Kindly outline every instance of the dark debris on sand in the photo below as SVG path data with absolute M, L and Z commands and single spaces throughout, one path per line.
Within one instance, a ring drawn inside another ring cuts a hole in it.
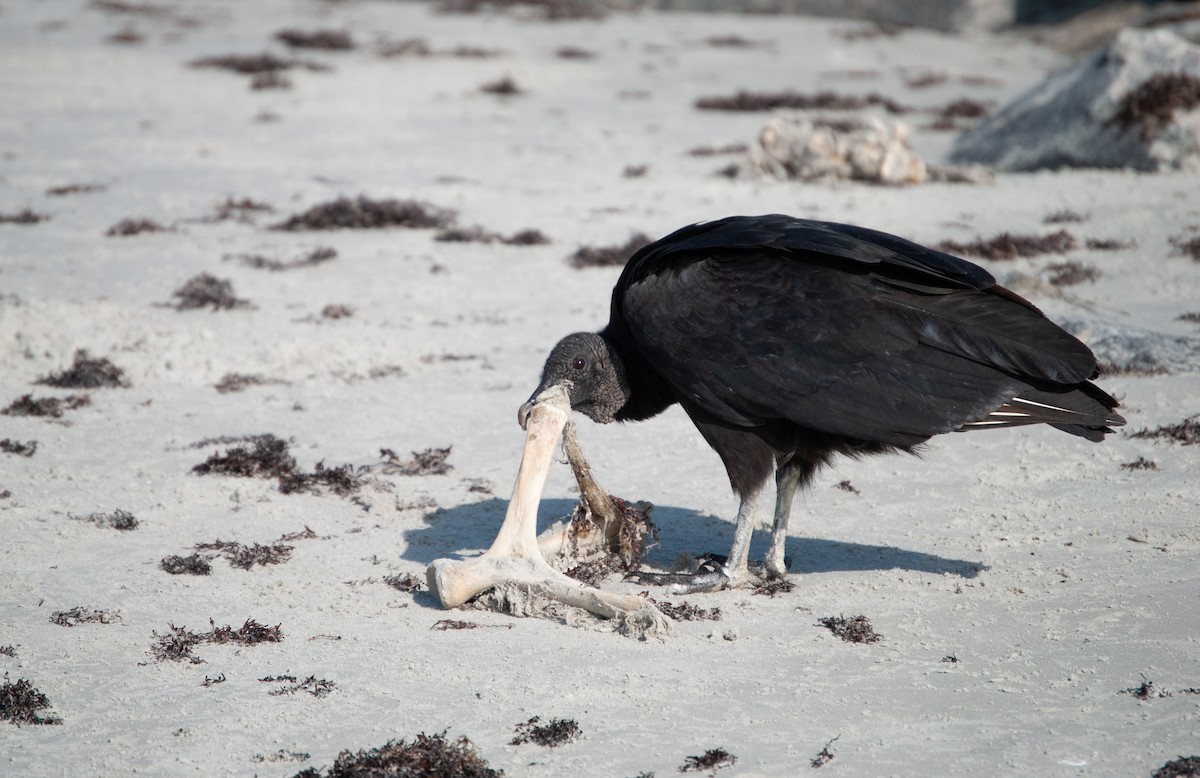
M 230 196 L 219 202 L 215 207 L 213 216 L 204 220 L 215 222 L 234 220 L 240 223 L 249 224 L 253 222 L 253 216 L 257 214 L 274 212 L 274 208 L 268 204 L 253 200 L 248 197 L 237 198 Z
M 785 578 L 779 577 L 773 577 L 765 580 L 755 586 L 752 590 L 752 594 L 762 596 L 774 597 L 781 594 L 789 593 L 795 590 L 796 586 L 794 583 Z
M 980 238 L 968 243 L 961 243 L 953 241 L 944 241 L 934 246 L 937 250 L 962 256 L 975 256 L 995 261 L 1010 260 L 1049 253 L 1062 254 L 1078 248 L 1079 242 L 1071 233 L 1064 229 L 1045 236 L 1022 235 L 1005 232 L 986 240 Z
M 90 522 L 99 527 L 105 527 L 122 531 L 131 531 L 137 529 L 139 522 L 133 514 L 124 510 L 118 509 L 110 513 L 95 512 L 82 516 L 71 515 L 73 519 Z
M 211 575 L 212 566 L 209 560 L 196 552 L 186 557 L 175 555 L 167 556 L 160 561 L 160 568 L 171 575 L 179 575 L 183 574 L 194 575 Z
M 192 632 L 187 629 L 170 625 L 166 634 L 152 633 L 156 639 L 150 650 L 152 656 L 158 661 L 186 661 L 197 665 L 204 661 L 193 653 L 194 649 L 203 644 L 223 644 L 232 643 L 244 646 L 251 646 L 266 642 L 280 642 L 283 638 L 280 625 L 270 627 L 249 619 L 237 631 L 229 626 L 217 627 L 210 618 L 210 631 L 203 633 Z
M 66 611 L 57 611 L 52 613 L 49 619 L 50 623 L 66 627 L 73 627 L 79 624 L 88 623 L 110 624 L 120 622 L 120 612 L 86 608 L 78 606 Z
M 222 55 L 199 58 L 188 63 L 190 67 L 222 69 L 245 75 L 252 75 L 276 72 L 300 67 L 313 71 L 330 71 L 330 67 L 324 64 L 296 59 L 283 58 L 269 53 L 262 53 L 253 55 Z
M 240 254 L 235 257 L 225 256 L 226 259 L 235 258 L 243 264 L 253 268 L 279 272 L 320 265 L 337 258 L 338 252 L 330 247 L 318 247 L 295 259 L 291 260 L 281 260 L 255 254 Z
M 328 202 L 316 205 L 273 226 L 275 230 L 296 231 L 352 229 L 415 228 L 445 228 L 452 225 L 456 217 L 454 212 L 414 200 L 385 199 L 377 200 L 362 196 L 355 198 L 341 197 Z
M 679 772 L 695 772 L 707 770 L 714 770 L 733 766 L 737 761 L 737 757 L 721 748 L 707 750 L 703 755 L 686 757 L 684 764 L 679 767 Z
M 360 750 L 356 753 L 345 750 L 338 754 L 333 766 L 323 771 L 310 767 L 296 774 L 292 778 L 500 778 L 504 773 L 488 767 L 486 760 L 479 756 L 470 740 L 464 737 L 448 741 L 444 732 L 434 735 L 418 734 L 411 744 L 403 740 L 389 742 L 378 748 Z
M 68 184 L 48 188 L 45 192 L 46 195 L 55 197 L 104 191 L 107 187 L 101 184 Z
M 213 454 L 204 462 L 192 468 L 192 472 L 203 475 L 226 475 L 240 477 L 281 478 L 296 471 L 297 463 L 288 451 L 288 443 L 272 434 L 256 435 L 246 441 L 252 443 L 252 448 L 240 446 L 228 449 L 222 454 Z
M 1051 264 L 1046 269 L 1048 283 L 1055 286 L 1069 286 L 1096 281 L 1101 275 L 1100 269 L 1074 260 L 1066 262 Z
M 603 4 L 587 0 L 439 0 L 435 6 L 437 12 L 445 14 L 507 13 L 543 21 L 594 20 L 603 18 L 607 12 Z
M 0 720 L 8 721 L 18 726 L 26 724 L 39 725 L 62 725 L 62 720 L 59 716 L 41 714 L 40 711 L 50 708 L 51 704 L 45 694 L 34 688 L 30 682 L 24 679 L 19 679 L 15 682 L 10 682 L 6 672 L 0 687 Z
M 34 398 L 31 394 L 26 394 L 14 401 L 8 406 L 0 410 L 0 414 L 12 416 L 27 416 L 60 418 L 67 411 L 91 405 L 91 398 L 88 394 L 76 395 L 69 395 L 63 398 L 53 397 Z
M 862 96 L 845 95 L 828 90 L 812 93 L 805 93 L 788 90 L 777 92 L 759 92 L 741 90 L 732 95 L 703 97 L 696 100 L 695 107 L 701 110 L 713 110 L 739 112 L 762 112 L 782 109 L 803 110 L 860 110 L 870 107 L 880 107 L 892 114 L 903 114 L 911 112 L 912 108 L 900 104 L 890 98 L 875 92 Z
M 11 224 L 28 225 L 36 224 L 42 221 L 49 220 L 50 216 L 36 213 L 28 208 L 26 208 L 18 212 L 10 213 L 0 213 L 0 224 L 7 223 Z
M 638 232 L 630 237 L 626 243 L 621 245 L 598 247 L 587 246 L 581 247 L 567 259 L 574 268 L 624 266 L 637 251 L 653 241 L 648 235 Z
M 281 30 L 275 33 L 274 38 L 292 48 L 301 48 L 340 51 L 353 50 L 357 46 L 348 32 L 337 30 L 323 29 L 308 31 L 290 28 Z
M 425 584 L 421 579 L 410 573 L 385 576 L 383 580 L 385 584 L 399 591 L 407 593 L 415 593 L 424 590 Z
M 301 493 L 320 494 L 326 489 L 342 497 L 346 497 L 357 493 L 367 482 L 357 474 L 352 466 L 348 464 L 330 467 L 325 466 L 324 461 L 318 461 L 312 473 L 296 472 L 280 477 L 279 491 L 285 494 Z
M 1188 256 L 1195 261 L 1200 262 L 1200 236 L 1188 238 L 1181 235 L 1171 237 L 1170 242 L 1175 249 L 1177 254 Z
M 326 696 L 336 688 L 336 684 L 332 681 L 316 678 L 313 674 L 302 680 L 298 680 L 296 676 L 290 675 L 283 675 L 279 676 L 270 676 L 258 679 L 262 683 L 280 683 L 285 684 L 268 693 L 272 696 L 281 696 L 290 695 L 299 692 L 305 692 L 316 698 L 322 698 Z
M 371 466 L 372 471 L 389 475 L 419 476 L 434 475 L 444 475 L 452 470 L 453 466 L 445 462 L 451 452 L 453 446 L 448 446 L 444 448 L 429 448 L 420 452 L 413 451 L 413 459 L 404 462 L 390 449 L 385 448 L 380 450 L 380 456 L 385 462 Z
M 279 543 L 267 545 L 256 543 L 248 546 L 241 543 L 217 540 L 211 543 L 196 544 L 197 551 L 214 552 L 224 556 L 231 566 L 250 571 L 255 565 L 263 566 L 281 564 L 289 561 L 293 547 Z
M 1200 413 L 1187 418 L 1176 424 L 1160 426 L 1152 430 L 1147 428 L 1130 433 L 1128 437 L 1155 440 L 1162 440 L 1189 445 L 1200 443 Z
M 23 442 L 7 438 L 0 440 L 0 452 L 13 455 L 29 458 L 33 456 L 36 452 L 38 445 L 37 441 L 33 440 Z
M 433 239 L 440 242 L 480 242 L 488 244 L 498 242 L 507 245 L 523 246 L 542 245 L 549 244 L 551 240 L 540 231 L 532 228 L 519 231 L 507 237 L 501 234 L 477 227 L 451 227 L 436 234 Z
M 231 280 L 219 279 L 207 273 L 202 273 L 190 279 L 171 295 L 179 300 L 172 306 L 178 311 L 195 310 L 211 307 L 212 311 L 254 308 L 253 304 L 247 300 L 236 297 Z
M 676 605 L 666 601 L 660 601 L 648 598 L 651 603 L 661 612 L 673 620 L 680 621 L 691 621 L 704 620 L 719 621 L 723 618 L 719 607 L 704 609 L 688 603 L 683 603 Z
M 527 743 L 532 743 L 550 748 L 558 747 L 572 741 L 581 736 L 582 732 L 577 723 L 570 719 L 553 719 L 545 724 L 541 723 L 540 717 L 535 716 L 523 723 L 516 726 L 514 738 L 510 741 L 510 745 L 521 745 Z
M 163 226 L 152 220 L 143 218 L 126 218 L 116 223 L 106 231 L 105 235 L 109 237 L 126 237 L 153 232 L 167 232 L 171 229 Z
M 128 388 L 130 384 L 123 370 L 106 358 L 94 359 L 84 348 L 75 351 L 71 368 L 36 379 L 34 383 L 59 388 L 86 389 L 101 388 Z
M 866 617 L 862 615 L 847 619 L 843 616 L 821 618 L 818 623 L 827 628 L 836 636 L 847 642 L 869 644 L 879 642 L 883 636 L 875 631 Z
M 1181 756 L 1166 763 L 1152 773 L 1151 778 L 1195 778 L 1200 775 L 1200 756 L 1193 755 L 1185 757 Z
M 286 494 L 302 493 L 321 494 L 325 489 L 343 497 L 356 493 L 369 482 L 356 473 L 351 465 L 328 467 L 321 461 L 316 464 L 313 472 L 307 473 L 300 470 L 294 458 L 289 454 L 287 442 L 271 434 L 249 436 L 245 441 L 253 447 L 241 446 L 227 449 L 224 453 L 210 455 L 208 459 L 192 468 L 192 472 L 201 475 L 224 475 L 238 477 L 277 478 L 280 492 Z
M 288 385 L 286 380 L 269 378 L 256 374 L 226 373 L 214 387 L 221 394 L 241 392 L 252 386 L 271 385 Z

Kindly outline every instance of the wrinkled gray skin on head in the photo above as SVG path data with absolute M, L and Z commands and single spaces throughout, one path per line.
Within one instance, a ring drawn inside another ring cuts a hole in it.
M 606 340 L 596 333 L 574 333 L 563 338 L 552 350 L 545 364 L 540 384 L 518 411 L 518 422 L 524 429 L 535 398 L 542 392 L 557 384 L 567 385 L 572 409 L 580 412 L 599 423 L 610 423 L 629 398 L 629 387 L 623 365 Z

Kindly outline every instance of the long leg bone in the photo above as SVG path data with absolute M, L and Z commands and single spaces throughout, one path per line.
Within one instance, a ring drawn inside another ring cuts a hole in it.
M 536 532 L 537 509 L 558 442 L 569 417 L 569 403 L 564 388 L 554 387 L 537 398 L 528 421 L 526 441 L 514 489 L 504 521 L 491 547 L 480 557 L 467 560 L 436 559 L 427 570 L 428 585 L 446 608 L 458 607 L 472 597 L 500 584 L 511 582 L 532 586 L 551 598 L 588 611 L 603 618 L 612 618 L 646 607 L 648 603 L 640 597 L 615 594 L 585 586 L 553 569 L 543 557 Z

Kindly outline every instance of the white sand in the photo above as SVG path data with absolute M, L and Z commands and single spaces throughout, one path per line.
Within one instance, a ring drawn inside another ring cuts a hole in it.
M 1200 265 L 1172 253 L 1168 238 L 1200 223 L 1194 178 L 1083 171 L 1000 177 L 994 185 L 901 188 L 730 180 L 712 175 L 729 157 L 692 158 L 691 147 L 752 141 L 767 115 L 695 111 L 694 98 L 744 89 L 883 93 L 905 103 L 935 106 L 962 95 L 1005 101 L 1064 61 L 1025 38 L 919 33 L 848 42 L 836 34 L 862 25 L 802 18 L 640 14 L 562 23 L 435 15 L 425 4 L 380 2 L 164 3 L 170 15 L 110 14 L 77 0 L 0 6 L 0 214 L 28 208 L 52 218 L 37 225 L 0 224 L 0 402 L 70 392 L 31 385 L 85 348 L 125 369 L 133 388 L 92 390 L 93 404 L 56 420 L 0 416 L 0 438 L 39 442 L 35 456 L 0 455 L 0 630 L 0 671 L 46 693 L 62 726 L 0 726 L 2 775 L 284 775 L 419 732 L 468 736 L 491 766 L 514 776 L 674 774 L 687 757 L 720 747 L 739 758 L 727 775 L 800 775 L 831 738 L 828 775 L 1144 775 L 1176 756 L 1200 752 L 1198 697 L 1177 692 L 1200 685 L 1199 449 L 1116 436 L 1097 446 L 1049 429 L 943 436 L 922 457 L 847 462 L 821 476 L 792 521 L 795 592 L 772 599 L 737 590 L 688 600 L 723 612 L 722 622 L 679 622 L 670 641 L 639 643 L 606 630 L 437 608 L 430 594 L 403 595 L 381 578 L 487 548 L 500 522 L 522 442 L 514 412 L 535 384 L 545 351 L 564 333 L 603 325 L 616 269 L 573 270 L 564 260 L 578 245 L 606 245 L 733 213 L 779 212 L 858 223 L 926 242 L 1054 230 L 1042 218 L 1068 206 L 1091 219 L 1066 226 L 1080 237 L 1137 241 L 1127 250 L 1070 252 L 1104 274 L 1059 296 L 1028 292 L 1048 313 L 1194 337 L 1179 314 L 1200 309 Z M 678 410 L 644 425 L 580 428 L 599 480 L 618 495 L 653 501 L 663 541 L 649 562 L 667 566 L 682 552 L 726 551 L 736 507 L 718 460 Z M 187 448 L 203 438 L 262 433 L 289 439 L 300 466 L 374 463 L 381 446 L 401 454 L 452 444 L 450 475 L 382 478 L 394 491 L 365 489 L 360 500 L 280 493 L 273 481 L 190 475 L 189 470 L 221 447 Z M 496 232 L 539 228 L 555 242 L 535 247 L 433 242 L 431 230 L 281 233 L 266 226 L 315 203 L 355 195 L 422 199 Z M 249 77 L 184 66 L 199 56 L 287 51 L 270 36 L 285 27 L 347 29 L 361 45 L 355 52 L 295 52 L 333 72 L 288 71 L 294 89 L 250 91 Z M 1107 377 L 1133 429 L 1177 422 L 1200 410 L 1200 375 Z M 215 539 L 267 543 L 308 526 L 321 538 L 297 541 L 289 563 L 243 571 L 216 559 L 211 577 L 166 575 L 158 560 Z M 172 624 L 206 632 L 209 620 L 238 627 L 247 619 L 282 627 L 282 643 L 198 647 L 203 664 L 155 662 L 149 647 Z M 158 305 L 199 272 L 229 279 L 255 310 L 183 313 Z M 577 720 L 583 738 L 557 749 L 509 745 L 516 725 L 534 716 Z M 503 50 L 501 58 L 379 58 L 372 42 L 422 36 L 439 52 L 462 44 Z M 248 252 L 290 260 L 319 245 L 337 248 L 336 261 L 276 274 L 221 258 Z M 864 613 L 885 638 L 872 646 L 841 643 L 816 621 Z M 201 222 L 225 196 L 254 198 L 277 209 L 250 224 Z M 273 696 L 260 678 L 285 674 L 333 681 L 329 696 Z M 552 471 L 541 515 L 548 523 L 575 501 L 567 468 Z M 57 627 L 49 615 L 78 606 L 119 611 L 119 623 Z M 937 161 L 953 138 L 911 116 L 917 149 Z M 175 231 L 126 237 L 103 235 L 122 217 L 150 217 Z M 288 381 L 221 395 L 212 385 L 232 371 Z M 122 533 L 71 517 L 122 508 L 141 525 Z M 945 71 L 951 80 L 927 90 L 906 88 L 900 69 Z M 1144 701 L 1120 693 L 1145 677 L 1175 696 Z M 502 99 L 478 89 L 508 73 L 527 93 Z M 990 266 L 1037 276 L 1060 256 Z M 103 184 L 103 191 L 51 198 L 44 190 L 67 184 Z M 767 46 L 718 49 L 705 39 L 732 33 Z M 446 616 L 488 625 L 472 631 L 430 631 Z M 146 36 L 139 46 L 104 42 L 128 24 Z M 567 44 L 597 52 L 591 61 L 555 57 Z M 353 317 L 319 320 L 329 303 L 351 305 Z M 961 76 L 993 76 L 998 86 L 965 86 Z M 1158 470 L 1121 470 L 1142 455 Z M 645 165 L 643 178 L 622 177 L 626 165 Z M 427 498 L 437 510 L 396 508 Z M 848 478 L 860 495 L 834 488 Z

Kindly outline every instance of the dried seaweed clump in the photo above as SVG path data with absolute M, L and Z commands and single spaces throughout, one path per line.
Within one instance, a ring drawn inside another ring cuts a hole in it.
M 811 94 L 787 90 L 779 92 L 757 92 L 741 90 L 732 95 L 704 97 L 697 99 L 694 106 L 701 110 L 713 110 L 743 112 L 762 112 L 783 109 L 806 110 L 859 110 L 869 107 L 881 107 L 891 114 L 904 114 L 913 110 L 881 94 L 872 92 L 863 97 L 846 95 L 827 90 Z
M 1160 73 L 1153 76 L 1123 97 L 1114 114 L 1106 123 L 1110 126 L 1116 126 L 1123 131 L 1138 130 L 1143 141 L 1149 141 L 1164 127 L 1174 121 L 1175 111 L 1188 111 L 1200 105 L 1200 79 L 1186 73 Z
M 0 452 L 11 454 L 28 458 L 32 457 L 36 452 L 38 445 L 37 441 L 32 440 L 24 442 L 6 438 L 0 441 Z
M 822 749 L 810 762 L 812 768 L 820 768 L 834 759 L 835 755 L 830 750 L 830 746 L 839 738 L 835 737 L 824 745 Z
M 12 416 L 27 416 L 60 418 L 67 411 L 91 405 L 90 396 L 86 394 L 78 395 L 69 395 L 63 398 L 53 397 L 35 398 L 30 394 L 26 394 L 14 401 L 8 406 L 0 410 L 0 414 Z
M 587 0 L 439 0 L 436 8 L 439 13 L 450 14 L 477 14 L 487 12 L 495 13 L 504 12 L 545 21 L 559 21 L 589 19 L 593 20 L 602 18 L 607 14 L 603 4 Z
M 511 77 L 506 75 L 494 81 L 488 82 L 480 86 L 480 91 L 488 94 L 492 94 L 502 96 L 516 96 L 524 93 L 524 91 Z
M 733 766 L 737 761 L 737 757 L 721 748 L 707 750 L 703 755 L 686 757 L 684 764 L 679 767 L 679 772 L 695 772 L 707 770 L 714 770 Z
M 50 219 L 49 215 L 39 214 L 34 212 L 28 208 L 26 208 L 18 212 L 12 213 L 0 213 L 0 224 L 5 223 L 28 225 L 35 224 Z
M 251 386 L 268 385 L 284 385 L 288 383 L 281 379 L 274 379 L 255 374 L 226 373 L 214 387 L 221 394 L 240 392 Z
M 486 761 L 479 756 L 470 740 L 464 737 L 451 741 L 442 733 L 433 735 L 418 734 L 411 744 L 404 740 L 390 741 L 381 747 L 361 750 L 355 753 L 345 750 L 338 755 L 333 766 L 322 772 L 310 767 L 296 774 L 293 778 L 500 778 L 504 772 L 489 768 Z
M 553 748 L 566 744 L 581 736 L 582 732 L 576 721 L 569 719 L 554 719 L 544 724 L 540 723 L 540 717 L 535 716 L 524 723 L 517 725 L 514 738 L 510 741 L 510 745 L 521 745 L 527 743 L 532 743 L 546 747 Z
M 848 619 L 843 616 L 821 618 L 819 624 L 826 627 L 836 636 L 846 642 L 859 643 L 875 643 L 880 641 L 883 636 L 874 631 L 868 619 L 861 615 Z
M 326 467 L 323 462 L 318 462 L 313 473 L 300 471 L 295 460 L 288 451 L 288 443 L 271 434 L 251 436 L 246 439 L 254 448 L 240 446 L 228 449 L 222 454 L 213 454 L 204 462 L 191 468 L 193 473 L 204 475 L 214 474 L 241 477 L 274 478 L 279 480 L 279 491 L 285 494 L 302 493 L 320 494 L 324 488 L 344 497 L 356 492 L 368 483 L 349 465 Z
M 976 256 L 995 261 L 1009 260 L 1049 253 L 1063 254 L 1079 247 L 1078 240 L 1069 232 L 1064 229 L 1046 236 L 1021 235 L 1005 232 L 987 240 L 979 238 L 969 243 L 960 243 L 953 241 L 944 241 L 934 247 L 943 252 L 965 256 Z
M 452 470 L 453 466 L 445 463 L 451 451 L 452 445 L 444 448 L 429 448 L 420 452 L 413 452 L 413 459 L 408 461 L 401 461 L 393 450 L 386 448 L 380 450 L 380 455 L 385 461 L 370 468 L 383 474 L 392 475 L 419 476 L 432 475 L 444 475 Z
M 353 50 L 357 46 L 348 32 L 343 31 L 323 29 L 311 31 L 305 31 L 291 28 L 277 31 L 273 37 L 289 47 L 341 51 Z
M 272 73 L 297 67 L 303 67 L 311 71 L 327 71 L 332 69 L 324 64 L 294 59 L 281 58 L 269 53 L 254 55 L 222 55 L 199 58 L 188 63 L 192 68 L 211 68 L 222 69 L 245 75 Z
M 1193 755 L 1186 757 L 1181 756 L 1166 763 L 1152 773 L 1151 778 L 1193 778 L 1200 775 L 1200 756 Z
M 475 242 L 490 243 L 497 242 L 507 245 L 515 245 L 524 246 L 549 244 L 551 240 L 540 231 L 532 228 L 519 231 L 507 237 L 499 233 L 493 232 L 480 227 L 451 227 L 436 234 L 434 240 L 441 242 Z
M 50 623 L 66 627 L 71 627 L 85 623 L 113 624 L 120 621 L 120 612 L 84 608 L 78 606 L 67 611 L 55 611 L 49 618 Z
M 284 494 L 302 493 L 321 494 L 323 489 L 327 489 L 342 497 L 346 497 L 359 491 L 367 482 L 357 474 L 350 464 L 326 468 L 323 461 L 318 461 L 312 473 L 296 472 L 281 477 L 279 489 Z
M 149 232 L 163 232 L 171 230 L 151 220 L 143 218 L 126 218 L 116 223 L 106 231 L 105 235 L 109 237 L 127 237 Z
M 236 257 L 241 263 L 254 268 L 276 272 L 316 266 L 335 259 L 338 255 L 337 251 L 330 247 L 319 247 L 296 259 L 284 261 L 259 255 L 243 254 Z
M 106 527 L 122 531 L 133 531 L 139 526 L 139 522 L 133 514 L 124 510 L 118 509 L 110 513 L 95 512 L 84 516 L 71 516 L 75 519 L 90 522 L 100 527 Z
M 190 279 L 171 295 L 179 300 L 173 307 L 178 311 L 193 310 L 211 307 L 213 311 L 253 308 L 253 304 L 244 299 L 237 298 L 233 290 L 232 282 L 227 279 L 219 279 L 207 273 L 202 273 Z
M 45 694 L 34 688 L 30 682 L 24 679 L 18 679 L 15 683 L 10 682 L 6 673 L 3 682 L 0 686 L 0 720 L 8 721 L 19 726 L 24 724 L 41 725 L 62 725 L 62 719 L 54 715 L 44 715 L 38 712 L 50 708 L 51 704 Z
M 1171 236 L 1170 241 L 1178 254 L 1185 256 L 1189 256 L 1195 261 L 1200 262 L 1200 236 L 1190 238 L 1186 238 L 1182 236 Z
M 1073 260 L 1066 262 L 1053 264 L 1047 267 L 1047 279 L 1050 284 L 1056 286 L 1068 286 L 1095 281 L 1101 276 L 1101 272 L 1095 267 Z
M 424 582 L 416 576 L 410 573 L 405 573 L 386 576 L 383 580 L 385 584 L 399 591 L 407 593 L 415 593 L 424 590 Z
M 386 199 L 376 200 L 361 195 L 356 198 L 340 197 L 332 201 L 316 205 L 273 226 L 272 229 L 293 231 L 351 229 L 416 228 L 444 228 L 451 225 L 455 218 L 455 212 L 413 200 Z
M 204 633 L 197 633 L 170 624 L 166 634 L 153 633 L 156 639 L 150 650 L 153 657 L 158 661 L 187 661 L 193 664 L 199 664 L 204 661 L 192 653 L 196 647 L 203 644 L 222 644 L 233 643 L 249 647 L 264 642 L 280 642 L 283 638 L 280 626 L 268 627 L 249 618 L 240 629 L 235 630 L 229 626 L 217 627 L 210 618 L 211 631 Z
M 644 233 L 638 232 L 630 237 L 626 244 L 600 247 L 584 246 L 575 251 L 568 259 L 573 268 L 624 266 L 636 252 L 652 242 L 651 238 Z
M 649 600 L 657 609 L 670 618 L 677 621 L 687 621 L 706 620 L 719 621 L 723 618 L 719 608 L 704 609 L 694 605 L 686 603 L 676 605 L 666 601 L 659 601 L 649 597 Z
M 79 349 L 75 351 L 71 367 L 57 373 L 53 373 L 38 379 L 33 383 L 60 388 L 100 388 L 111 387 L 128 388 L 130 384 L 123 369 L 119 368 L 106 358 L 93 359 L 85 349 Z
M 255 565 L 265 566 L 286 563 L 290 558 L 293 547 L 279 543 L 267 545 L 256 543 L 250 546 L 238 542 L 217 540 L 211 543 L 203 543 L 195 545 L 196 551 L 214 552 L 224 556 L 231 566 L 250 571 Z
M 204 462 L 192 468 L 192 472 L 204 475 L 215 474 L 242 477 L 281 478 L 295 472 L 297 467 L 296 461 L 288 452 L 288 443 L 271 434 L 250 437 L 253 449 L 240 446 L 229 449 L 223 454 L 213 454 Z
M 167 556 L 160 561 L 160 568 L 171 575 L 187 574 L 192 575 L 210 575 L 212 570 L 210 561 L 196 552 L 186 557 L 175 555 Z
M 317 679 L 312 674 L 301 682 L 294 675 L 282 675 L 278 676 L 270 676 L 258 679 L 262 683 L 283 683 L 284 685 L 268 693 L 272 696 L 279 696 L 290 695 L 300 691 L 306 692 L 314 697 L 321 698 L 326 696 L 337 686 L 334 682 L 323 679 Z
M 235 198 L 231 195 L 216 205 L 214 215 L 208 220 L 217 222 L 231 220 L 246 224 L 252 223 L 253 214 L 274 212 L 274 208 L 268 204 L 253 200 L 248 197 Z
M 794 583 L 783 577 L 773 577 L 766 579 L 755 586 L 752 590 L 752 594 L 771 597 L 792 592 L 797 587 Z
M 52 196 L 56 197 L 77 194 L 93 193 L 106 190 L 106 186 L 99 184 L 68 184 L 48 188 L 45 193 L 48 196 Z
M 1154 429 L 1144 428 L 1136 432 L 1130 433 L 1129 437 L 1158 440 L 1166 440 L 1187 445 L 1200 443 L 1200 413 L 1187 418 L 1176 424 L 1161 426 Z

